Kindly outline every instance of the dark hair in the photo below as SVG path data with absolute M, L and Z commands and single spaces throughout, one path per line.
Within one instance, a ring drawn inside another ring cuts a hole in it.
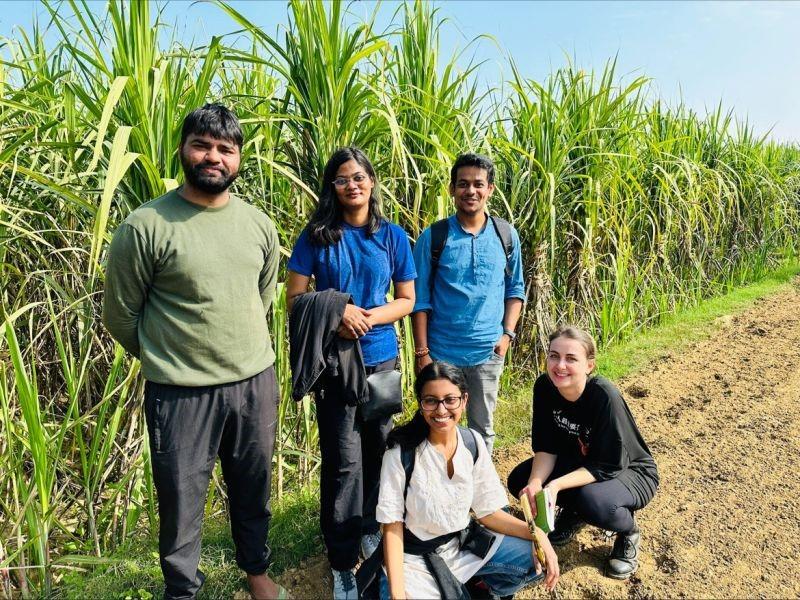
M 201 135 L 209 135 L 216 139 L 233 141 L 241 150 L 243 143 L 243 133 L 236 115 L 226 107 L 218 103 L 208 103 L 203 106 L 192 111 L 183 121 L 180 144 L 182 146 L 190 134 Z
M 445 362 L 435 361 L 422 369 L 415 380 L 414 388 L 417 401 L 421 399 L 421 391 L 428 382 L 437 380 L 446 379 L 458 387 L 462 395 L 467 392 L 467 384 L 465 375 L 461 369 Z M 398 444 L 402 448 L 415 448 L 427 438 L 429 431 L 429 427 L 419 408 L 409 422 L 394 429 L 390 432 L 387 441 L 387 447 L 392 448 Z
M 318 246 L 326 246 L 338 243 L 342 236 L 342 210 L 337 197 L 333 182 L 337 172 L 341 165 L 351 160 L 356 161 L 367 173 L 374 183 L 369 200 L 369 211 L 367 227 L 367 234 L 371 235 L 377 232 L 383 219 L 381 209 L 376 176 L 372 165 L 365 155 L 358 147 L 344 147 L 335 151 L 326 164 L 322 178 L 318 204 L 310 219 L 307 230 L 312 242 Z
M 493 185 L 495 172 L 493 162 L 487 157 L 483 155 L 472 153 L 467 153 L 458 156 L 451 169 L 450 176 L 450 185 L 455 185 L 459 168 L 467 167 L 476 167 L 487 171 L 487 182 Z

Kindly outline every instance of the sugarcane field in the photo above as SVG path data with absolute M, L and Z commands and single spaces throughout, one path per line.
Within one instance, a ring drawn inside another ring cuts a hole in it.
M 800 4 L 781 2 L 527 2 L 290 0 L 286 1 L 14 0 L 0 16 L 0 558 L 0 598 L 149 600 L 155 598 L 799 598 L 800 415 L 800 119 L 790 99 L 800 92 L 800 76 L 772 59 L 796 54 Z

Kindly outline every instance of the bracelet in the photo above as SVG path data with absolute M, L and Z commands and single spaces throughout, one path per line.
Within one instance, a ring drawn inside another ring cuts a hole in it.
M 517 334 L 514 331 L 507 328 L 503 328 L 503 334 L 508 336 L 512 342 L 515 340 Z
M 415 358 L 420 358 L 429 355 L 430 351 L 428 347 L 427 346 L 419 349 L 415 349 L 414 354 Z

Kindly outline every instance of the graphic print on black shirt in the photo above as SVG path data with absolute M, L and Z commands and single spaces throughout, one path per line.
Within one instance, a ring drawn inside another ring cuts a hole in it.
M 546 374 L 538 378 L 534 386 L 534 407 L 532 427 L 532 445 L 534 452 L 544 452 L 556 455 L 558 459 L 575 468 L 585 467 L 598 481 L 618 478 L 644 506 L 652 497 L 658 484 L 658 474 L 655 462 L 635 423 L 628 407 L 618 390 L 609 380 L 598 376 L 590 378 L 582 395 L 574 402 L 565 400 Z
M 591 429 L 587 428 L 584 432 L 580 432 L 578 438 L 579 450 L 582 456 L 588 456 L 589 450 L 590 439 Z
M 589 446 L 590 440 L 591 428 L 586 426 L 582 427 L 580 423 L 574 422 L 564 415 L 564 411 L 560 409 L 553 410 L 553 421 L 555 425 L 568 435 L 574 437 L 578 447 L 580 455 L 584 457 L 588 455 Z

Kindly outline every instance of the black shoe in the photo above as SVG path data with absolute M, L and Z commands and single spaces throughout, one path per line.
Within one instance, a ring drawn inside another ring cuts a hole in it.
M 573 511 L 562 509 L 556 518 L 554 530 L 548 534 L 548 538 L 553 546 L 563 546 L 570 542 L 574 537 L 586 524 Z
M 620 580 L 625 580 L 632 576 L 638 568 L 638 558 L 641 540 L 641 531 L 637 528 L 628 534 L 618 533 L 611 552 L 608 557 L 606 565 L 605 573 L 608 577 Z
M 465 585 L 471 599 L 474 600 L 513 600 L 514 596 L 513 594 L 506 596 L 497 596 L 481 578 L 477 576 L 473 576 Z
M 471 599 L 476 600 L 492 600 L 492 593 L 487 584 L 480 578 L 474 575 L 470 580 L 467 581 L 465 585 Z

